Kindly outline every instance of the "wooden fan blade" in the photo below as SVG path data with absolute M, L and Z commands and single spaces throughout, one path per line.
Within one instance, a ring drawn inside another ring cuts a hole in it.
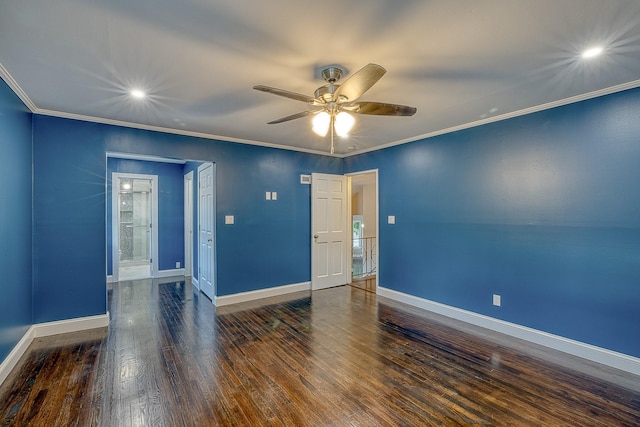
M 292 99 L 308 103 L 313 103 L 315 99 L 313 97 L 302 94 L 272 87 L 261 85 L 253 86 L 253 89 Z
M 267 123 L 268 124 L 276 124 L 284 122 L 289 121 L 308 116 L 314 113 L 314 111 L 304 111 L 295 114 L 278 119 L 275 120 Z
M 346 79 L 336 90 L 333 98 L 338 101 L 341 96 L 345 97 L 347 101 L 351 102 L 358 98 L 374 85 L 387 71 L 380 65 L 370 63 L 359 70 Z
M 415 114 L 417 110 L 416 108 L 403 105 L 375 102 L 362 101 L 360 102 L 349 103 L 348 110 L 359 114 L 395 116 L 411 116 Z

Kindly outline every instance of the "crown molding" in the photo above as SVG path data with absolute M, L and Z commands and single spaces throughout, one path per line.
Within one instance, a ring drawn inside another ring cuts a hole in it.
M 258 146 L 339 158 L 345 158 L 413 142 L 513 118 L 579 102 L 623 91 L 640 87 L 640 79 L 618 85 L 531 107 L 435 131 L 375 146 L 370 148 L 347 153 L 336 153 L 332 154 L 322 151 L 252 140 L 236 138 L 206 133 L 190 131 L 136 123 L 66 112 L 38 108 L 0 62 L 0 76 L 23 102 L 32 113 L 41 115 L 72 119 L 103 124 L 146 130 L 227 142 Z
M 176 129 L 117 120 L 71 113 L 42 109 L 36 109 L 35 114 L 71 119 L 110 125 L 146 130 L 200 138 L 235 143 L 265 147 L 327 156 L 331 156 L 327 152 L 264 142 L 230 137 L 212 134 Z
M 27 107 L 32 113 L 36 111 L 37 107 L 15 80 L 9 73 L 7 69 L 0 62 L 0 76 Z
M 509 119 L 542 111 L 579 102 L 623 91 L 640 87 L 640 80 L 635 80 L 630 82 L 567 98 L 531 107 L 476 121 L 467 123 L 420 135 L 381 145 L 372 148 L 357 151 L 343 155 L 342 157 L 349 157 L 396 146 L 442 135 L 483 125 Z
M 106 158 L 113 158 L 129 160 L 137 160 L 153 162 L 158 162 L 176 164 L 185 164 L 190 160 L 186 159 L 180 159 L 149 155 L 137 154 L 125 153 L 110 151 L 106 151 Z

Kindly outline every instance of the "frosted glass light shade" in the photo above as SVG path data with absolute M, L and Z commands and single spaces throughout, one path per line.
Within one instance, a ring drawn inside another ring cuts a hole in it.
M 334 123 L 336 134 L 342 137 L 348 136 L 349 131 L 351 130 L 355 122 L 354 117 L 346 112 L 344 111 L 337 114 L 335 118 L 335 125 Z
M 312 120 L 312 128 L 313 132 L 322 137 L 326 136 L 329 129 L 331 118 L 329 114 L 325 111 L 321 111 L 314 116 Z

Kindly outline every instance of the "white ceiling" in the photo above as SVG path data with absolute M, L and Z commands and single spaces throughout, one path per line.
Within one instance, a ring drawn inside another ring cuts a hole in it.
M 304 103 L 252 90 L 253 85 L 264 84 L 310 95 L 323 83 L 318 74 L 324 65 L 338 64 L 353 72 L 370 62 L 386 67 L 388 73 L 360 99 L 396 103 L 418 107 L 414 117 L 359 116 L 351 138 L 337 140 L 336 154 L 353 154 L 628 88 L 640 86 L 640 0 L 434 0 L 359 0 L 343 1 L 273 0 L 31 0 L 0 2 L 0 74 L 35 113 L 78 118 L 307 151 L 326 153 L 330 144 L 310 131 L 309 118 L 269 126 L 266 122 L 307 109 Z M 589 61 L 580 58 L 580 51 L 597 43 L 605 46 L 605 54 Z M 144 101 L 133 101 L 126 92 L 133 86 L 145 88 L 151 96 Z

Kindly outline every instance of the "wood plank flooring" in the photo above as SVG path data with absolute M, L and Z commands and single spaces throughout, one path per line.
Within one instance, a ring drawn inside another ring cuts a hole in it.
M 640 426 L 640 391 L 598 379 L 542 359 L 532 353 L 456 329 L 440 319 L 356 288 L 341 287 L 215 309 L 209 300 L 181 281 L 160 284 L 147 280 L 116 283 L 109 294 L 111 328 L 35 340 L 23 361 L 0 389 L 0 426 L 442 426 L 465 425 L 518 426 Z

